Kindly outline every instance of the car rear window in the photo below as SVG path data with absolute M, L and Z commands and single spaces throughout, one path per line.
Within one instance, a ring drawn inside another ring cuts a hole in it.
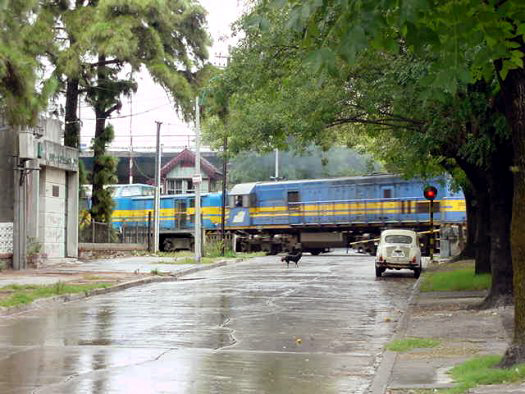
M 405 244 L 411 244 L 412 242 L 412 238 L 411 236 L 403 235 L 388 235 L 384 238 L 386 243 Z

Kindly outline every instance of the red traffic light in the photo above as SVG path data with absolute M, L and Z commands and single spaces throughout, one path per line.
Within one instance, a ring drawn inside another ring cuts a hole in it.
M 424 190 L 424 197 L 428 200 L 434 200 L 437 196 L 437 189 L 433 186 L 426 186 Z

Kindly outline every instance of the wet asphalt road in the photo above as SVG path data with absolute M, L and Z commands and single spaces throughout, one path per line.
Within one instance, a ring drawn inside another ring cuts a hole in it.
M 16 316 L 3 318 L 0 323 L 0 393 L 326 393 L 364 393 L 373 377 L 382 348 L 390 338 L 415 282 L 410 271 L 387 272 L 384 278 L 376 279 L 372 256 L 341 255 L 303 256 L 298 268 L 283 265 L 277 256 L 265 257 L 194 274 L 176 282 L 153 284 Z

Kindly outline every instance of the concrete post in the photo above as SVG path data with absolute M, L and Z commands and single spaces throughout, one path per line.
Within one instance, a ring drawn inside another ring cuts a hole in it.
M 26 218 L 25 214 L 26 210 L 26 197 L 24 176 L 25 163 L 15 159 L 16 167 L 13 172 L 14 172 L 14 213 L 13 236 L 13 269 L 18 270 L 26 269 L 27 265 L 26 252 L 27 247 L 26 242 L 27 235 L 26 228 Z
M 161 160 L 160 137 L 160 132 L 162 123 L 157 121 L 156 153 L 155 178 L 155 183 L 156 187 L 155 192 L 154 215 L 154 236 L 153 250 L 156 254 L 159 250 L 160 226 L 160 178 Z
M 194 186 L 195 190 L 195 230 L 194 234 L 195 242 L 194 246 L 195 248 L 195 262 L 200 264 L 202 255 L 202 249 L 201 210 L 201 183 L 197 182 Z M 200 165 L 200 110 L 199 97 L 196 97 L 196 103 L 195 107 L 196 115 L 196 129 L 195 127 L 196 143 L 195 168 L 195 175 L 200 179 L 201 172 Z
M 67 214 L 66 233 L 66 250 L 65 257 L 78 258 L 78 223 L 79 201 L 78 191 L 79 189 L 79 179 L 78 172 L 66 172 L 67 198 L 67 205 L 66 209 Z

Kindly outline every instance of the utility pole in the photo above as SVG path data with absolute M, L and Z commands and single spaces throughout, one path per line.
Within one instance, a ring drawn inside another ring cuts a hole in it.
M 156 150 L 155 173 L 155 186 L 154 215 L 154 253 L 157 253 L 159 250 L 160 228 L 160 180 L 161 158 L 160 138 L 161 122 L 156 121 L 157 128 L 156 141 Z
M 194 245 L 195 249 L 195 262 L 200 264 L 202 256 L 202 241 L 201 218 L 201 180 L 200 157 L 200 111 L 199 96 L 196 97 L 195 112 L 196 119 L 195 126 L 196 147 L 195 164 L 195 174 L 193 178 L 195 193 L 195 224 L 194 228 L 195 230 L 194 237 L 195 241 Z
M 223 172 L 222 193 L 221 216 L 221 252 L 222 256 L 225 256 L 225 215 L 226 201 L 227 171 L 227 164 L 228 160 L 227 151 L 227 136 L 225 136 L 223 146 Z
M 133 113 L 132 106 L 133 102 L 132 101 L 132 96 L 131 94 L 129 100 L 130 110 L 131 114 L 129 122 L 130 141 L 129 152 L 129 184 L 133 184 L 133 146 L 132 125 Z

